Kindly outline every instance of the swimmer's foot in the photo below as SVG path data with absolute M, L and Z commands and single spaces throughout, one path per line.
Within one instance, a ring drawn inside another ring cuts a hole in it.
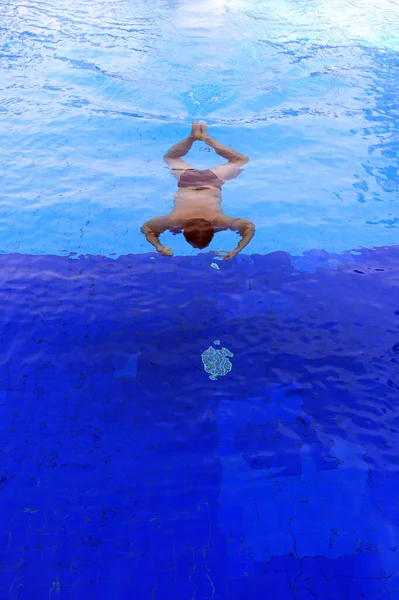
M 204 122 L 193 121 L 192 123 L 192 127 L 191 134 L 195 139 L 200 140 L 204 140 L 204 139 L 209 137 L 209 136 L 206 123 Z
M 208 137 L 209 137 L 209 134 L 207 130 L 207 126 L 205 122 L 200 122 L 199 124 L 201 135 L 201 139 L 203 140 Z
M 197 140 L 202 140 L 201 125 L 199 122 L 195 121 L 192 122 L 192 126 L 191 135 Z

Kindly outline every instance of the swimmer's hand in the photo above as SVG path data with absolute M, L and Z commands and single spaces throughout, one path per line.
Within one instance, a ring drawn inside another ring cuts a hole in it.
M 170 247 L 160 246 L 162 247 L 157 248 L 157 251 L 160 255 L 165 256 L 173 256 L 173 252 L 172 252 Z
M 219 250 L 215 253 L 219 256 L 223 256 L 223 260 L 230 260 L 239 253 L 239 250 L 236 249 L 232 251 Z
M 254 236 L 255 232 L 255 227 L 253 223 L 247 220 L 239 218 L 231 220 L 230 230 L 236 231 L 241 235 L 241 239 L 235 249 L 231 251 L 217 251 L 217 254 L 221 256 L 224 253 L 223 260 L 230 260 L 238 254 L 244 248 L 245 248 Z
M 223 258 L 224 261 L 229 260 L 230 260 L 238 254 L 238 251 L 236 250 L 231 251 L 227 252 Z

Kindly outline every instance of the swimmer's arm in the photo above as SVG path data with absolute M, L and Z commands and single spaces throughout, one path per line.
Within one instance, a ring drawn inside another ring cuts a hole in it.
M 234 250 L 229 252 L 224 256 L 224 260 L 228 260 L 232 258 L 238 254 L 241 250 L 247 246 L 255 234 L 255 227 L 253 223 L 244 219 L 238 218 L 232 220 L 229 228 L 234 231 L 236 231 L 241 235 L 241 239 Z
M 148 242 L 153 245 L 156 249 L 159 254 L 166 256 L 174 256 L 170 248 L 162 245 L 159 240 L 159 235 L 169 228 L 168 227 L 164 217 L 157 217 L 147 222 L 141 227 L 141 231 L 145 236 Z

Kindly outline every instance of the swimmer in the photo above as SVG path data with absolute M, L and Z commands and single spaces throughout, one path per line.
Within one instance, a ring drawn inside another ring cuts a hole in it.
M 233 218 L 224 214 L 221 207 L 221 189 L 225 182 L 238 176 L 249 159 L 238 152 L 227 147 L 210 137 L 204 123 L 193 122 L 190 135 L 170 148 L 164 159 L 178 183 L 178 190 L 175 196 L 174 208 L 168 215 L 156 217 L 147 222 L 141 227 L 141 231 L 146 237 L 147 241 L 155 247 L 158 253 L 164 256 L 173 256 L 171 248 L 163 246 L 159 240 L 160 234 L 167 230 L 173 233 L 182 233 L 188 243 L 195 248 L 202 249 L 208 246 L 216 232 L 224 230 L 232 230 L 237 232 L 241 235 L 241 239 L 234 250 L 227 252 L 219 250 L 220 254 L 224 253 L 224 260 L 229 260 L 238 254 L 250 241 L 254 237 L 255 229 L 253 222 L 240 218 Z M 228 162 L 210 169 L 201 170 L 195 169 L 182 159 L 189 151 L 196 140 L 201 140 L 214 149 L 219 156 L 225 158 Z

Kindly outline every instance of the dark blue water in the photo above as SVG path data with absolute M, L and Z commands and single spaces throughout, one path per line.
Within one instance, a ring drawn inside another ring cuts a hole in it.
M 2 371 L 1 388 L 1 598 L 80 598 L 245 599 L 282 598 L 355 599 L 398 598 L 398 474 L 399 247 L 391 247 L 338 257 L 315 251 L 295 260 L 286 253 L 244 256 L 216 270 L 210 267 L 211 256 L 166 258 L 128 255 L 119 259 L 8 255 L 1 258 Z M 216 338 L 233 353 L 231 372 L 213 382 L 203 368 L 201 355 Z

